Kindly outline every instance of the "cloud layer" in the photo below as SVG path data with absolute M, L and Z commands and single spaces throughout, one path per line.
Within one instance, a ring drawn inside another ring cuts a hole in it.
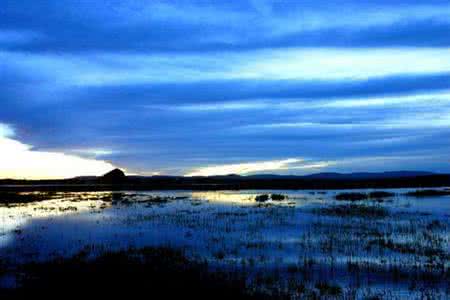
M 0 12 L 0 123 L 9 124 L 15 129 L 13 135 L 0 127 L 1 139 L 24 145 L 26 153 L 49 153 L 70 157 L 77 157 L 106 166 L 119 165 L 134 173 L 150 174 L 155 173 L 180 175 L 269 172 L 292 174 L 303 174 L 319 170 L 334 171 L 377 171 L 403 169 L 421 169 L 450 173 L 450 4 L 446 1 L 379 1 L 375 3 L 347 0 L 337 1 L 175 1 L 111 1 L 104 3 L 89 1 L 22 1 L 4 0 Z M 75 169 L 68 165 L 71 174 L 84 175 L 97 168 Z M 289 159 L 304 160 L 314 168 L 303 168 Z M 23 169 L 21 177 L 31 176 Z

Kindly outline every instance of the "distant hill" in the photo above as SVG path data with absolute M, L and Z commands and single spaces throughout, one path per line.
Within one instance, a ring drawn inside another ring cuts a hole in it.
M 117 168 L 103 175 L 100 179 L 102 182 L 111 183 L 119 183 L 125 181 L 127 178 L 124 172 L 121 170 Z
M 368 179 L 373 178 L 371 179 L 390 178 L 400 178 L 413 177 L 434 175 L 435 173 L 431 172 L 421 171 L 393 171 L 389 172 L 367 172 L 345 173 L 320 173 L 303 176 L 301 176 L 305 178 L 328 179 Z

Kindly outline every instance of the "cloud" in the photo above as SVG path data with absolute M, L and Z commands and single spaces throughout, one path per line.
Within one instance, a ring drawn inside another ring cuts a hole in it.
M 254 173 L 271 171 L 272 172 L 277 172 L 289 170 L 307 169 L 311 170 L 316 169 L 320 169 L 329 166 L 329 163 L 325 162 L 306 163 L 304 159 L 290 158 L 290 159 L 266 161 L 221 165 L 202 167 L 196 169 L 186 174 L 185 176 L 204 176 L 225 175 L 234 174 L 245 175 Z
M 268 123 L 245 125 L 234 129 L 238 131 L 243 130 L 251 132 L 254 130 L 284 130 L 289 129 L 316 130 L 320 129 L 327 130 L 333 130 L 337 132 L 340 130 L 350 131 L 354 131 L 363 129 L 367 131 L 371 129 L 378 130 L 407 129 L 419 129 L 450 128 L 450 109 L 444 105 L 440 111 L 424 111 L 404 113 L 396 116 L 383 116 L 367 120 L 357 120 L 354 118 L 347 121 L 328 121 L 324 120 L 310 121 L 286 122 Z
M 379 1 L 375 3 L 356 1 L 339 1 L 324 5 L 322 1 L 297 1 L 287 4 L 274 1 L 269 1 L 255 5 L 254 1 L 215 1 L 211 3 L 203 1 L 195 3 L 189 1 L 163 2 L 159 1 L 139 2 L 133 0 L 103 3 L 92 3 L 92 1 L 64 1 L 64 4 L 42 1 L 33 4 L 4 0 L 2 4 L 2 16 L 0 26 L 13 30 L 29 30 L 46 35 L 46 39 L 36 39 L 31 43 L 21 43 L 13 45 L 10 49 L 19 50 L 61 53 L 66 52 L 107 51 L 153 53 L 160 52 L 189 52 L 238 51 L 292 47 L 390 47 L 394 46 L 405 47 L 441 47 L 450 45 L 450 38 L 448 37 L 450 8 L 447 1 L 421 3 L 412 1 L 396 1 L 395 5 L 386 1 Z
M 31 146 L 22 143 L 11 138 L 13 131 L 10 127 L 4 124 L 0 124 L 0 178 L 54 179 L 55 178 L 67 178 L 84 175 L 100 175 L 106 173 L 115 167 L 112 164 L 101 160 L 87 159 L 72 155 L 62 153 L 39 151 L 34 151 Z
M 10 136 L 14 135 L 14 131 L 11 127 L 6 124 L 4 124 L 0 123 L 0 137 L 7 138 L 5 137 L 10 137 Z
M 401 107 L 404 105 L 410 105 L 416 107 L 420 107 L 433 105 L 435 107 L 445 107 L 450 104 L 450 91 L 444 91 L 442 92 L 428 92 L 424 94 L 405 95 L 378 97 L 367 97 L 332 100 L 326 98 L 313 101 L 307 98 L 288 98 L 283 101 L 266 99 L 260 99 L 236 101 L 230 101 L 210 103 L 199 103 L 175 105 L 173 104 L 167 104 L 143 105 L 143 108 L 148 109 L 164 110 L 185 113 L 213 113 L 211 112 L 222 113 L 228 111 L 242 111 L 263 110 L 294 110 L 329 109 L 373 108 L 376 107 Z
M 97 157 L 110 156 L 117 153 L 114 151 L 109 149 L 95 148 L 88 148 L 86 149 L 75 149 L 70 151 L 74 153 L 74 154 L 78 154 L 90 157 L 97 158 Z
M 450 82 L 450 6 L 447 0 L 419 1 L 415 0 L 377 1 L 342 0 L 331 2 L 302 0 L 286 3 L 278 1 L 232 1 L 196 2 L 181 0 L 175 2 L 159 1 L 144 2 L 132 0 L 101 2 L 80 0 L 23 2 L 3 0 L 0 16 L 0 122 L 10 124 L 16 130 L 1 128 L 3 138 L 26 145 L 25 152 L 56 153 L 124 166 L 132 172 L 185 174 L 204 165 L 217 166 L 246 162 L 269 162 L 292 157 L 307 157 L 319 161 L 337 161 L 361 155 L 381 156 L 391 152 L 399 156 L 410 149 L 448 154 L 450 135 L 448 114 Z M 290 164 L 289 172 L 301 172 L 305 164 Z M 449 166 L 430 163 L 430 167 L 441 170 Z
M 206 158 L 209 164 L 220 165 L 231 157 L 240 157 L 236 161 L 269 161 L 282 157 L 315 157 L 320 154 L 319 160 L 337 159 L 352 156 L 364 150 L 366 154 L 381 154 L 385 151 L 401 151 L 412 147 L 420 149 L 431 149 L 449 142 L 444 114 L 448 109 L 448 93 L 450 78 L 446 73 L 424 76 L 398 76 L 356 81 L 321 82 L 309 81 L 203 81 L 192 83 L 166 83 L 162 84 L 64 88 L 55 87 L 46 89 L 36 83 L 18 79 L 12 84 L 3 82 L 4 78 L 0 78 L 0 84 L 5 88 L 0 97 L 3 108 L 0 112 L 0 120 L 12 124 L 17 130 L 15 139 L 31 145 L 38 151 L 59 152 L 89 158 L 107 159 L 116 165 L 125 166 L 132 172 L 143 173 L 152 170 L 167 174 L 184 174 L 200 165 L 193 159 Z M 412 139 L 387 145 L 367 147 L 363 143 L 406 135 Z M 74 152 L 74 150 L 98 149 L 113 151 L 97 157 L 90 151 Z M 292 124 L 279 128 L 247 128 L 266 124 Z M 442 120 L 432 127 L 434 120 Z M 382 124 L 386 121 L 392 128 Z
M 313 80 L 330 80 L 361 79 L 408 74 L 430 74 L 450 71 L 450 48 L 434 49 L 379 49 L 375 48 L 365 49 L 334 49 L 318 48 L 302 49 L 289 48 L 251 53 L 229 76 L 231 78 L 286 80 L 304 79 Z
M 387 107 L 408 105 L 421 106 L 447 106 L 450 102 L 450 91 L 445 91 L 434 93 L 429 91 L 429 92 L 423 94 L 419 93 L 412 95 L 406 95 L 379 97 L 371 97 L 356 99 L 346 99 L 321 102 L 317 105 L 326 108 L 350 108 L 367 107 L 367 108 L 379 106 L 380 107 Z
M 192 113 L 200 112 L 207 113 L 216 112 L 233 111 L 246 110 L 265 109 L 270 108 L 276 106 L 276 104 L 271 103 L 268 101 L 260 101 L 236 101 L 222 102 L 199 104 L 195 104 L 173 105 L 167 104 L 143 105 L 142 107 L 146 109 L 166 110 L 187 113 L 191 112 Z
M 314 48 L 307 49 L 295 48 L 283 48 L 285 49 L 249 51 L 243 53 L 203 54 L 181 54 L 174 56 L 170 54 L 154 54 L 150 55 L 124 54 L 97 52 L 85 54 L 32 54 L 25 52 L 0 51 L 0 58 L 5 67 L 32 74 L 48 84 L 78 87 L 101 86 L 130 86 L 142 84 L 195 82 L 208 81 L 236 81 L 240 80 L 277 81 L 293 81 L 297 80 L 308 81 L 347 81 L 363 80 L 397 76 L 420 76 L 450 73 L 450 48 L 432 49 L 385 49 L 348 49 Z

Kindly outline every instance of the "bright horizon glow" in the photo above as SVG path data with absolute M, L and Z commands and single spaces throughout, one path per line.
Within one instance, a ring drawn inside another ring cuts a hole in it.
M 101 160 L 89 159 L 67 154 L 55 152 L 34 151 L 31 146 L 10 138 L 14 133 L 13 129 L 6 125 L 0 123 L 0 178 L 19 179 L 60 179 L 86 175 L 86 176 L 101 175 L 115 168 L 114 164 Z
M 306 163 L 304 159 L 292 158 L 288 158 L 290 159 L 267 161 L 253 162 L 248 163 L 228 164 L 203 167 L 198 168 L 187 174 L 184 176 L 211 176 L 235 174 L 244 175 L 258 172 L 291 170 L 298 169 L 320 169 L 329 166 L 329 163 L 324 162 L 310 163 L 312 164 Z

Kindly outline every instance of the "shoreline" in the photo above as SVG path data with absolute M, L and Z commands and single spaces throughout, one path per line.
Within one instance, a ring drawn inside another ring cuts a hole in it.
M 94 191 L 123 191 L 132 190 L 143 191 L 190 190 L 194 191 L 253 190 L 338 190 L 365 189 L 390 189 L 413 188 L 437 188 L 450 187 L 450 175 L 437 175 L 431 176 L 412 178 L 379 179 L 349 180 L 329 180 L 321 179 L 307 180 L 303 179 L 295 180 L 288 179 L 254 180 L 241 179 L 235 180 L 212 180 L 208 178 L 198 180 L 198 182 L 188 182 L 190 179 L 185 180 L 185 182 L 173 182 L 180 179 L 165 181 L 148 179 L 144 182 L 134 182 L 133 180 L 115 183 L 91 182 L 78 182 L 74 180 L 56 181 L 27 181 L 0 183 L 0 192 L 31 192 L 44 191 L 49 192 L 64 191 L 71 192 Z

